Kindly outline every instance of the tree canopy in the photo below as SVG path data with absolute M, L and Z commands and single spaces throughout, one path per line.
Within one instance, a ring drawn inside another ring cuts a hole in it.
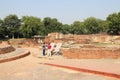
M 111 14 L 107 17 L 107 21 L 109 22 L 109 29 L 108 33 L 112 34 L 116 35 L 114 34 L 119 34 L 120 30 L 120 11 L 119 13 L 115 13 Z
M 14 39 L 14 36 L 17 36 L 19 32 L 18 30 L 20 26 L 20 19 L 18 19 L 17 15 L 12 14 L 10 15 L 9 15 L 4 18 L 3 27 L 6 27 L 6 32 L 5 30 L 6 34 L 7 35 L 10 37 L 13 37 Z
M 24 38 L 25 37 L 29 38 L 35 35 L 42 34 L 43 28 L 42 29 L 43 25 L 41 22 L 41 19 L 36 17 L 30 16 L 23 16 L 21 20 L 22 22 L 20 29 L 21 34 Z
M 22 16 L 22 17 L 20 20 L 15 14 L 11 14 L 7 16 L 2 20 L 1 18 L 0 21 L 0 39 L 5 38 L 5 36 L 8 36 L 10 38 L 14 37 L 16 38 L 21 37 L 30 38 L 35 35 L 44 35 L 44 36 L 52 32 L 60 32 L 66 34 L 70 33 L 73 34 L 95 34 L 103 32 L 105 32 L 109 34 L 119 35 L 120 33 L 120 12 L 116 13 L 109 14 L 107 18 L 105 19 L 107 20 L 103 20 L 93 17 L 86 18 L 85 20 L 81 22 L 82 21 L 75 21 L 71 24 L 64 24 L 60 22 L 56 18 L 46 17 L 42 20 L 40 18 L 32 16 Z

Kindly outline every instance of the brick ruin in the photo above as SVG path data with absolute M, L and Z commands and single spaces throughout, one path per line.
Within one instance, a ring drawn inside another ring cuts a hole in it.
M 100 47 L 102 48 L 98 47 L 100 48 L 76 48 L 62 49 L 63 56 L 67 58 L 74 59 L 72 58 L 81 59 L 98 59 L 107 58 L 111 59 L 111 58 L 115 59 L 120 58 L 120 48 L 104 48 Z
M 70 58 L 74 58 L 81 59 L 81 58 L 88 59 L 93 59 L 110 58 L 120 58 L 120 46 L 117 47 L 97 47 L 91 44 L 98 43 L 103 43 L 118 44 L 120 45 L 120 36 L 112 36 L 104 34 L 105 35 L 101 34 L 97 34 L 85 35 L 77 35 L 69 34 L 55 33 L 51 33 L 46 37 L 44 38 L 46 39 L 42 39 L 42 42 L 47 42 L 45 43 L 51 42 L 55 42 L 55 43 L 59 42 L 63 43 L 62 49 L 62 53 L 64 57 Z M 16 49 L 9 45 L 16 45 L 20 47 L 33 47 L 37 46 L 38 49 L 38 45 L 40 48 L 41 43 L 38 42 L 38 40 L 30 39 L 19 39 L 17 40 L 10 41 L 8 42 L 9 41 L 4 41 L 0 42 L 0 54 L 7 53 L 15 50 Z M 79 46 L 75 47 L 74 45 L 74 48 L 72 44 L 86 44 L 83 46 Z
M 85 59 L 97 59 L 108 58 L 112 58 L 117 59 L 115 58 L 120 58 L 120 46 L 118 47 L 97 47 L 93 45 L 89 45 L 89 44 L 98 43 L 103 43 L 116 44 L 120 44 L 120 36 L 111 36 L 106 34 L 102 35 L 104 34 L 98 34 L 84 35 L 80 35 L 66 34 L 56 33 L 52 33 L 47 36 L 50 36 L 46 38 L 46 41 L 53 42 L 62 42 L 64 47 L 65 45 L 63 44 L 68 43 L 67 48 L 62 48 L 62 53 L 64 57 L 70 58 Z M 71 46 L 70 48 L 71 44 L 87 44 L 87 46 L 77 47 L 78 48 L 72 47 Z
M 120 35 L 116 36 L 104 34 L 95 34 L 83 35 L 69 34 L 55 33 L 51 33 L 47 35 L 49 36 L 45 38 L 45 40 L 50 42 L 55 41 L 59 42 L 57 41 L 67 42 L 65 41 L 69 42 L 67 41 L 73 41 L 75 43 L 82 43 L 86 44 L 93 43 L 113 43 L 111 42 L 118 44 L 120 44 Z
M 39 44 L 37 40 L 31 39 L 19 39 L 17 40 L 13 40 L 9 41 L 10 46 L 11 45 L 14 45 L 18 47 L 31 47 L 40 46 L 42 44 Z
M 2 41 L 1 43 L 0 41 L 0 54 L 5 54 L 16 50 L 15 49 L 13 46 L 9 45 L 9 42 L 5 41 Z

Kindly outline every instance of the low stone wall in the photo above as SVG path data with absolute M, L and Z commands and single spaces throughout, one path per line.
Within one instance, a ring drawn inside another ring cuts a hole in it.
M 112 59 L 120 58 L 120 48 L 71 48 L 69 49 L 62 49 L 62 53 L 64 57 L 71 58 L 73 58 L 76 59 L 74 58 L 79 59 L 95 59 L 110 58 L 114 58 Z
M 5 54 L 9 52 L 11 52 L 15 50 L 15 48 L 10 45 L 0 45 L 0 54 Z

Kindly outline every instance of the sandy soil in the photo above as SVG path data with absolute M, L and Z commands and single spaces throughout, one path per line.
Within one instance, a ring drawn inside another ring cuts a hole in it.
M 51 60 L 62 59 L 62 57 L 49 57 L 51 58 L 44 57 L 40 57 L 42 56 L 41 52 L 42 51 L 37 48 L 26 48 L 26 49 L 31 51 L 31 55 L 28 56 L 20 59 L 8 62 L 2 63 L 0 65 L 0 80 L 118 80 L 116 79 L 107 77 L 91 74 L 81 72 L 73 71 L 65 69 L 57 68 L 52 66 L 44 65 L 45 62 L 49 62 Z

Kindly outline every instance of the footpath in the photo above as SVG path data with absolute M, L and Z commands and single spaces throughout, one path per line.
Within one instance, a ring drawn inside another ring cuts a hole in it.
M 0 80 L 120 80 L 120 59 L 68 59 L 59 55 L 60 56 L 55 56 L 55 55 L 51 57 L 43 56 L 42 55 L 40 50 L 35 48 L 31 48 L 27 49 L 31 54 L 27 56 L 13 61 L 2 63 L 0 63 Z
M 56 58 L 56 60 L 53 56 L 53 60 L 50 60 L 44 63 L 44 64 L 53 66 L 58 67 L 69 69 L 73 70 L 78 71 L 89 73 L 100 75 L 111 77 L 120 79 L 120 59 L 79 59 L 81 60 L 75 59 L 69 59 L 63 58 L 65 59 L 60 59 Z
M 43 54 L 39 54 L 43 52 L 40 52 L 36 54 L 38 58 L 44 59 L 48 59 L 47 60 L 41 61 L 41 65 L 42 64 L 48 65 L 56 67 L 63 68 L 67 69 L 81 72 L 90 73 L 92 74 L 105 76 L 114 78 L 119 79 L 120 79 L 120 59 L 68 59 L 62 56 L 56 56 L 54 55 L 50 57 L 44 56 L 41 55 Z

